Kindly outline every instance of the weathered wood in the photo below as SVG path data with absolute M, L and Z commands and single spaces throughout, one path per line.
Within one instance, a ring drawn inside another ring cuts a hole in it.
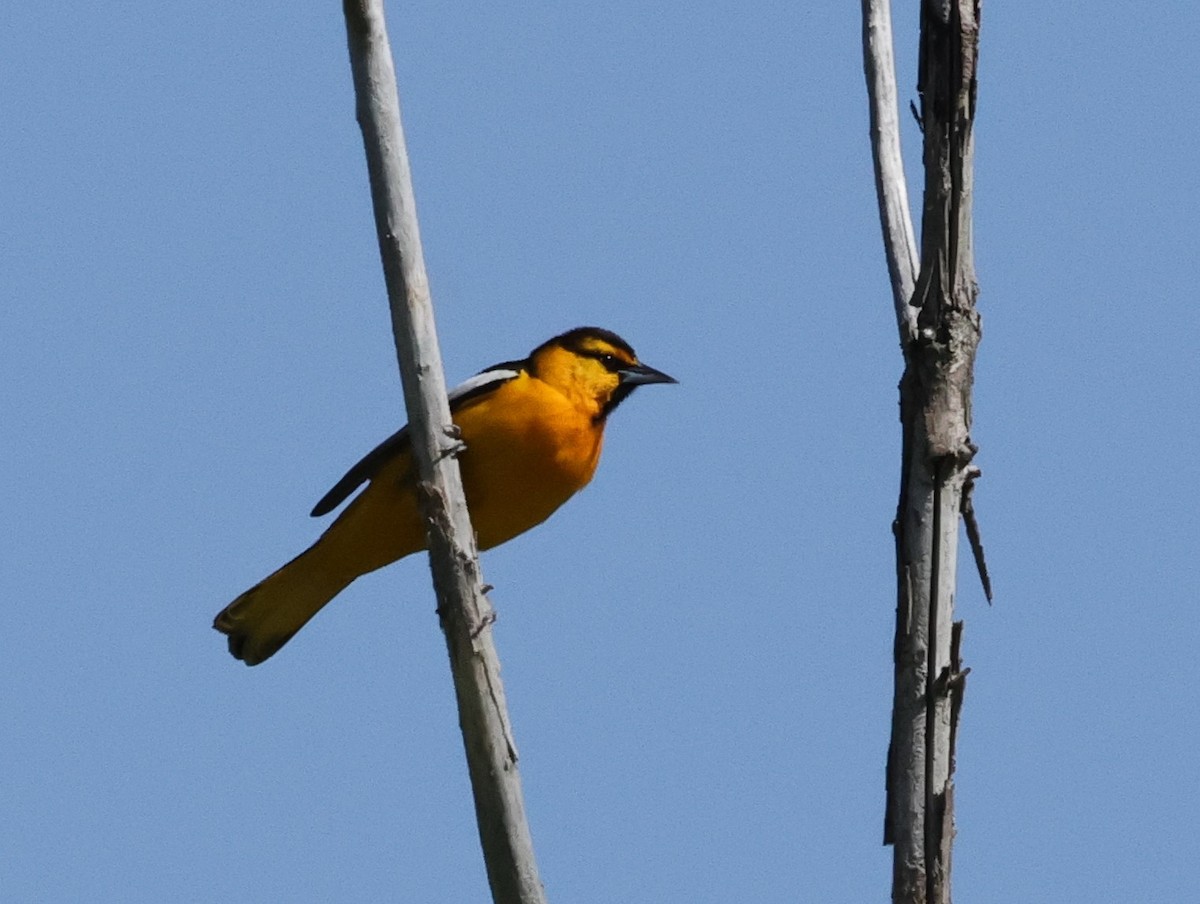
M 391 53 L 386 32 L 382 0 L 343 0 L 350 58 L 357 101 L 357 116 L 364 138 L 375 218 L 413 449 L 420 480 L 421 507 L 429 528 L 431 568 L 454 681 L 479 830 L 493 900 L 505 904 L 543 904 L 544 898 L 525 815 L 515 749 L 490 628 L 493 616 L 483 591 L 474 537 L 464 497 L 456 455 L 460 445 L 451 420 L 422 249 Z
M 973 465 L 968 471 L 963 489 L 961 510 L 969 543 L 985 597 L 989 604 L 993 602 L 993 592 L 979 527 L 973 503 L 973 493 L 976 481 L 983 473 Z
M 902 461 L 900 494 L 895 529 L 898 590 L 893 721 L 888 756 L 884 842 L 894 846 L 893 901 L 909 904 L 949 904 L 953 813 L 953 756 L 965 677 L 958 655 L 962 624 L 953 624 L 959 518 L 965 510 L 972 515 L 968 488 L 979 472 L 970 465 L 976 449 L 970 438 L 973 367 L 980 335 L 971 221 L 973 144 L 979 16 L 979 0 L 926 0 L 922 3 L 919 71 L 920 119 L 924 135 L 925 180 L 919 274 L 913 284 L 905 280 L 905 262 L 911 251 L 899 156 L 898 119 L 890 42 L 883 46 L 890 29 L 886 0 L 864 0 L 864 50 L 872 117 L 872 140 L 882 223 L 905 366 L 900 386 Z M 971 543 L 989 594 L 990 589 L 976 532 Z

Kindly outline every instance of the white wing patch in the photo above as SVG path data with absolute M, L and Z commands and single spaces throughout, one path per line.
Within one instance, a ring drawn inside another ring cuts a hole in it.
M 480 373 L 466 380 L 448 393 L 448 398 L 451 403 L 468 394 L 476 392 L 492 384 L 499 384 L 515 378 L 519 376 L 519 371 L 508 369 L 495 369 Z

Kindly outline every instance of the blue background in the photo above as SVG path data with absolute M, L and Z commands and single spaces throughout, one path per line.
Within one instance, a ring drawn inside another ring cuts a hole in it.
M 575 902 L 886 901 L 891 851 L 880 846 L 894 610 L 891 533 L 898 475 L 898 348 L 870 171 L 858 4 L 497 4 L 464 10 L 424 1 L 390 6 L 391 28 L 444 357 L 450 384 L 579 323 L 612 327 L 681 385 L 643 389 L 615 415 L 597 481 L 543 527 L 484 558 L 535 840 L 550 900 Z M 316 537 L 307 511 L 340 474 L 404 420 L 338 4 L 13 4 L 0 40 L 0 237 L 3 512 L 0 648 L 0 888 L 6 901 L 483 901 L 486 889 L 446 660 L 425 564 L 417 557 L 358 582 L 266 666 L 245 670 L 209 627 L 216 610 Z M 978 506 L 998 598 L 989 610 L 966 560 L 958 599 L 971 675 L 960 736 L 954 885 L 958 902 L 1200 900 L 1197 779 L 1198 355 L 1196 4 L 1056 6 L 1023 1 L 984 9 L 975 232 L 985 334 L 977 371 Z M 916 3 L 896 7 L 902 104 L 915 95 Z M 904 117 L 912 195 L 919 199 L 918 133 Z

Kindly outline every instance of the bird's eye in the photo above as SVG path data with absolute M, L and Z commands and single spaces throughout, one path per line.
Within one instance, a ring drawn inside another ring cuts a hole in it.
M 611 372 L 615 372 L 623 366 L 623 362 L 615 356 L 610 354 L 605 354 L 600 356 L 599 360 L 604 367 Z

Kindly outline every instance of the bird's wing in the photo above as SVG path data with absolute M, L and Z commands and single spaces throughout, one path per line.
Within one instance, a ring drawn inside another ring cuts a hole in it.
M 322 516 L 333 510 L 349 497 L 358 487 L 372 478 L 383 464 L 409 446 L 409 430 L 407 425 L 381 443 L 358 462 L 318 501 L 310 514 L 314 517 Z M 469 400 L 492 391 L 499 386 L 517 377 L 528 362 L 517 362 L 506 362 L 483 371 L 467 380 L 447 394 L 452 414 Z

